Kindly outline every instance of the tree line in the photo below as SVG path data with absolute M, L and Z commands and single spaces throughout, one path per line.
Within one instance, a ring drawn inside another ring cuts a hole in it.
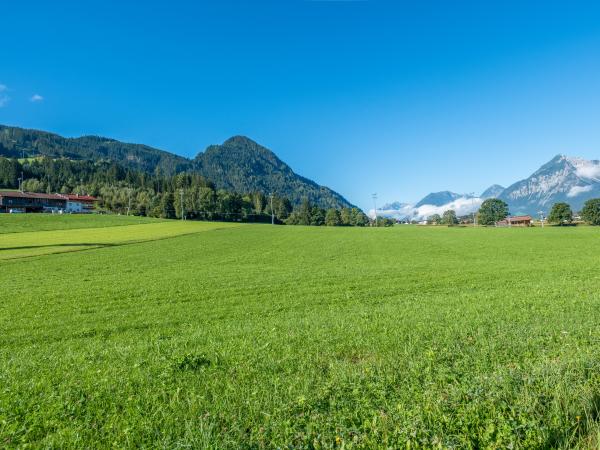
M 567 225 L 573 223 L 574 218 L 572 209 L 568 203 L 562 202 L 554 204 L 548 217 L 548 221 L 560 225 Z M 600 225 L 600 198 L 594 198 L 586 201 L 580 213 L 581 219 L 591 225 Z
M 211 181 L 196 173 L 186 172 L 171 176 L 162 176 L 159 170 L 153 174 L 126 168 L 114 162 L 60 159 L 44 157 L 24 160 L 0 157 L 0 187 L 14 189 L 21 188 L 25 192 L 70 193 L 91 195 L 100 198 L 97 206 L 100 211 L 164 218 L 184 218 L 194 220 L 242 221 L 249 222 L 270 222 L 273 214 L 276 223 L 283 224 L 345 226 L 369 226 L 369 218 L 359 208 L 323 209 L 314 205 L 306 199 L 295 208 L 288 198 L 277 195 L 268 196 L 261 192 L 240 193 L 217 188 Z

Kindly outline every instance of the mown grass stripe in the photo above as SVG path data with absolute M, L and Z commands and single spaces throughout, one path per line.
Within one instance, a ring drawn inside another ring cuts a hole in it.
M 177 222 L 173 221 L 135 225 L 125 225 L 117 227 L 88 228 L 60 230 L 13 233 L 0 236 L 0 260 L 14 259 L 58 253 L 88 250 L 104 247 L 137 243 L 232 227 L 238 225 L 212 222 Z

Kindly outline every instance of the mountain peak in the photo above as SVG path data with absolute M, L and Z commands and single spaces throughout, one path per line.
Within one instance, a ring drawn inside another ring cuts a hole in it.
M 438 192 L 434 192 L 429 194 L 419 201 L 415 206 L 418 207 L 425 205 L 431 205 L 438 206 L 446 204 L 451 202 L 463 196 L 459 194 L 449 191 L 442 191 Z
M 224 189 L 240 193 L 261 192 L 266 194 L 273 192 L 282 197 L 286 197 L 295 204 L 300 204 L 305 197 L 313 203 L 325 208 L 354 206 L 338 193 L 297 174 L 272 151 L 249 138 L 241 135 L 232 136 L 221 145 L 213 145 L 197 155 L 193 160 L 141 144 L 131 144 L 96 136 L 84 136 L 77 138 L 65 138 L 55 134 L 0 125 L 0 157 L 19 157 L 24 153 L 28 156 L 46 156 L 52 158 L 63 158 L 94 161 L 109 160 L 121 165 L 125 168 L 151 173 L 158 171 L 163 175 L 168 176 L 184 172 L 202 175 L 213 183 L 217 189 Z
M 560 201 L 569 203 L 575 211 L 581 208 L 586 199 L 592 198 L 600 193 L 600 161 L 587 159 L 559 154 L 542 166 L 528 178 L 517 182 L 510 186 L 499 196 L 509 204 L 512 213 L 532 213 L 538 210 L 549 210 L 552 204 Z
M 537 176 L 541 176 L 560 171 L 566 174 L 571 174 L 585 180 L 600 181 L 600 161 L 596 160 L 588 160 L 584 158 L 560 154 L 555 156 L 552 160 L 545 164 L 532 175 Z
M 482 193 L 480 197 L 483 199 L 494 198 L 498 197 L 505 189 L 502 185 L 494 184 L 489 187 Z
M 246 136 L 242 135 L 234 135 L 223 142 L 222 146 L 259 146 L 259 144 L 253 140 Z
M 198 162 L 207 158 L 213 158 L 216 162 L 227 159 L 232 161 L 238 161 L 238 163 L 250 163 L 251 159 L 254 166 L 257 159 L 280 170 L 291 171 L 291 168 L 278 158 L 274 152 L 251 139 L 242 135 L 237 135 L 229 138 L 220 145 L 211 145 L 206 148 L 204 152 L 199 152 L 194 161 Z
M 248 137 L 239 135 L 229 138 L 220 145 L 211 145 L 205 151 L 198 154 L 194 161 L 198 170 L 207 178 L 215 183 L 217 187 L 243 193 L 259 191 L 264 193 L 275 192 L 279 195 L 288 197 L 293 203 L 298 204 L 305 198 L 322 207 L 349 207 L 353 206 L 339 194 L 310 180 L 298 175 L 271 150 L 257 143 Z

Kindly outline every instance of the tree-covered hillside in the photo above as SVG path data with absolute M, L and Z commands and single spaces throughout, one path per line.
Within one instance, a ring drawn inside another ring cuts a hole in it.
M 212 181 L 220 188 L 243 192 L 257 191 L 266 193 L 275 192 L 290 199 L 296 204 L 300 204 L 303 199 L 307 199 L 311 202 L 325 208 L 331 207 L 336 208 L 353 206 L 339 194 L 310 180 L 298 175 L 286 164 L 282 161 L 270 150 L 243 136 L 236 136 L 227 140 L 221 145 L 213 145 L 208 147 L 205 152 L 198 154 L 195 160 L 197 170 L 204 176 Z
M 182 173 L 201 175 L 211 180 L 217 189 L 229 190 L 241 193 L 261 192 L 266 195 L 273 192 L 279 196 L 287 198 L 295 205 L 300 205 L 305 199 L 323 208 L 340 208 L 353 206 L 338 193 L 294 173 L 293 170 L 268 149 L 245 137 L 233 137 L 221 145 L 211 145 L 193 160 L 144 145 L 124 143 L 116 140 L 93 136 L 86 136 L 78 138 L 67 138 L 50 133 L 0 125 L 0 156 L 11 158 L 48 156 L 57 159 L 65 158 L 70 160 L 99 162 L 106 161 L 118 163 L 121 167 L 158 176 L 171 176 Z
M 272 213 L 277 223 L 286 223 L 295 225 L 364 226 L 369 223 L 367 216 L 357 208 L 331 208 L 327 210 L 305 199 L 295 209 L 289 199 L 277 194 L 268 197 L 261 192 L 241 192 L 216 188 L 212 182 L 196 172 L 186 172 L 171 176 L 163 176 L 125 168 L 114 162 L 106 161 L 72 160 L 65 158 L 38 157 L 21 159 L 0 157 L 0 189 L 15 189 L 19 187 L 28 192 L 91 194 L 99 198 L 98 209 L 121 214 L 168 218 L 181 218 L 206 220 L 257 222 L 272 222 Z
M 125 143 L 111 139 L 94 136 L 87 136 L 76 138 L 67 138 L 54 134 L 41 131 L 10 127 L 0 125 L 0 155 L 8 157 L 19 157 L 48 156 L 52 158 L 67 158 L 77 160 L 81 159 L 95 161 L 107 160 L 116 162 L 127 168 L 153 173 L 157 171 L 164 175 L 172 175 L 192 168 L 191 161 L 183 157 L 144 145 Z

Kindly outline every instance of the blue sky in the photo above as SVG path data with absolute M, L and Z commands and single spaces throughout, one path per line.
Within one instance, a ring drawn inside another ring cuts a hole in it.
M 97 134 L 150 145 L 191 157 L 209 145 L 243 133 L 273 150 L 297 172 L 334 189 L 365 209 L 371 207 L 371 192 L 378 192 L 380 201 L 416 201 L 431 191 L 480 192 L 493 182 L 506 185 L 523 178 L 558 153 L 600 159 L 600 7 L 591 2 L 452 2 L 318 1 L 284 0 L 274 1 L 136 2 L 114 1 L 32 2 L 26 0 L 3 2 L 0 32 L 0 123 L 47 130 L 69 136 Z

